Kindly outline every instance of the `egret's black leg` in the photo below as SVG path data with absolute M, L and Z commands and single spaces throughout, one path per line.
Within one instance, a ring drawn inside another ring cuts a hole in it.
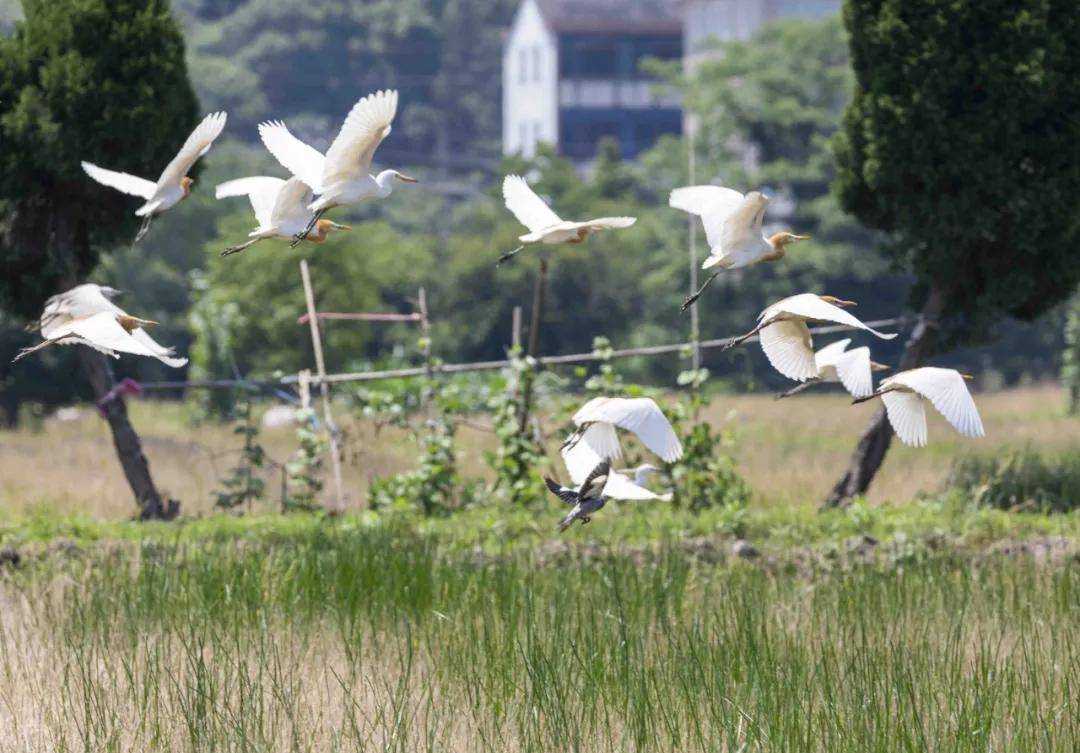
M 512 251 L 503 254 L 497 259 L 496 263 L 496 267 L 499 267 L 503 263 L 514 256 L 518 253 L 523 250 L 524 246 L 520 246 Z
M 290 248 L 296 247 L 299 243 L 303 241 L 314 228 L 319 219 L 320 219 L 327 210 L 325 208 L 318 211 L 313 215 L 308 224 L 303 231 L 294 235 L 293 239 L 290 243 Z
M 684 313 L 689 307 L 695 303 L 709 285 L 719 276 L 720 272 L 715 272 L 702 284 L 696 292 L 684 299 L 681 309 Z

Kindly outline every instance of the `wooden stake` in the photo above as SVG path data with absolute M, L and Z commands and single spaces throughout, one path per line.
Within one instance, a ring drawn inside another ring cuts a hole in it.
M 698 261 L 696 247 L 697 238 L 698 218 L 694 215 L 688 215 L 689 239 L 689 268 L 690 274 L 689 295 L 693 295 L 698 290 Z M 700 328 L 700 320 L 699 315 L 700 303 L 691 307 L 691 326 L 690 339 L 693 344 L 692 367 L 695 371 L 701 368 Z M 688 122 L 687 134 L 688 152 L 688 176 L 690 185 L 696 185 L 696 156 L 695 151 L 694 128 L 692 123 Z
M 529 356 L 538 359 L 539 339 L 545 299 L 547 271 L 548 267 L 546 257 L 541 257 L 539 271 L 534 288 L 533 308 L 531 314 Z M 519 421 L 519 431 L 523 436 L 527 427 L 532 398 L 531 380 L 530 379 L 522 393 Z
M 520 306 L 515 306 L 512 313 L 512 332 L 511 345 L 512 349 L 519 349 L 521 346 L 521 334 L 522 310 Z
M 336 491 L 336 506 L 332 511 L 339 514 L 345 510 L 345 498 L 338 442 L 339 431 L 333 418 L 329 390 L 329 385 L 327 381 L 321 339 L 308 267 L 306 260 L 300 260 L 300 267 L 317 370 L 323 406 L 324 418 L 329 436 L 331 459 Z
M 418 303 L 423 343 L 421 350 L 424 364 L 426 382 L 422 388 L 421 397 L 421 403 L 425 411 L 426 417 L 430 418 L 430 402 L 432 395 L 432 381 L 434 377 L 434 372 L 431 362 L 431 345 L 430 332 L 431 328 L 426 299 L 426 292 L 424 287 L 420 287 L 418 293 Z

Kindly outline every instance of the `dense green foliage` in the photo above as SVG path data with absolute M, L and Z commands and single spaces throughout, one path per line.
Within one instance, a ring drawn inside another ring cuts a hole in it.
M 1072 297 L 1066 309 L 1065 340 L 1061 378 L 1067 392 L 1067 410 L 1072 414 L 1080 413 L 1080 292 L 1076 292 Z
M 946 316 L 955 339 L 973 339 L 1004 315 L 1027 319 L 1037 317 L 1071 293 L 1080 279 L 1080 264 L 1073 249 L 1080 237 L 1080 210 L 1074 198 L 1080 190 L 1080 58 L 1074 53 L 1080 41 L 1080 17 L 1072 0 L 987 0 L 975 3 L 950 0 L 848 0 L 844 10 L 857 86 L 835 146 L 839 168 L 839 193 L 844 206 L 867 225 L 890 234 L 883 251 L 900 266 L 916 274 L 921 298 L 933 287 L 944 297 Z
M 498 88 L 501 72 L 502 31 L 510 22 L 517 0 L 368 0 L 359 3 L 336 0 L 174 0 L 189 32 L 192 71 L 201 100 L 212 107 L 229 109 L 232 132 L 247 141 L 257 141 L 256 124 L 270 117 L 286 120 L 297 133 L 325 146 L 354 102 L 364 93 L 392 87 L 401 91 L 400 126 L 395 125 L 395 138 L 380 149 L 381 159 L 395 163 L 430 165 L 459 172 L 493 167 L 500 134 L 500 99 L 492 94 Z

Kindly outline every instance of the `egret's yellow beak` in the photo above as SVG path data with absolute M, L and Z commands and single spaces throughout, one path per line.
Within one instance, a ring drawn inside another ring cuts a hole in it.
M 415 178 L 404 174 L 398 173 L 396 177 L 400 180 L 404 182 L 411 183 L 418 183 L 419 181 Z

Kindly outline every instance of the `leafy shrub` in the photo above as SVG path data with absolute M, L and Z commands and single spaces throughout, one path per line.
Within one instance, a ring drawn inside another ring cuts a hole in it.
M 546 462 L 541 440 L 531 426 L 526 425 L 522 431 L 522 411 L 526 409 L 524 402 L 528 399 L 535 404 L 537 397 L 537 380 L 536 365 L 534 359 L 522 357 L 520 348 L 514 348 L 509 355 L 511 363 L 506 372 L 506 389 L 493 393 L 488 404 L 498 445 L 496 451 L 484 453 L 485 460 L 495 473 L 495 480 L 491 487 L 491 493 L 515 505 L 530 504 L 542 500 L 546 492 L 541 479 L 540 467 Z
M 259 429 L 253 417 L 251 394 L 245 391 L 245 397 L 237 403 L 233 411 L 237 424 L 234 428 L 234 433 L 245 438 L 237 462 L 222 483 L 222 489 L 214 492 L 216 507 L 230 510 L 245 504 L 249 506 L 262 498 L 266 482 L 257 474 L 266 464 L 267 459 L 264 449 L 258 442 Z
M 969 457 L 960 459 L 954 463 L 946 483 L 947 488 L 959 490 L 969 498 L 973 506 L 1012 510 L 1026 510 L 1042 512 L 1069 512 L 1080 508 L 1080 450 L 1073 450 L 1050 459 L 1027 447 L 993 457 Z

